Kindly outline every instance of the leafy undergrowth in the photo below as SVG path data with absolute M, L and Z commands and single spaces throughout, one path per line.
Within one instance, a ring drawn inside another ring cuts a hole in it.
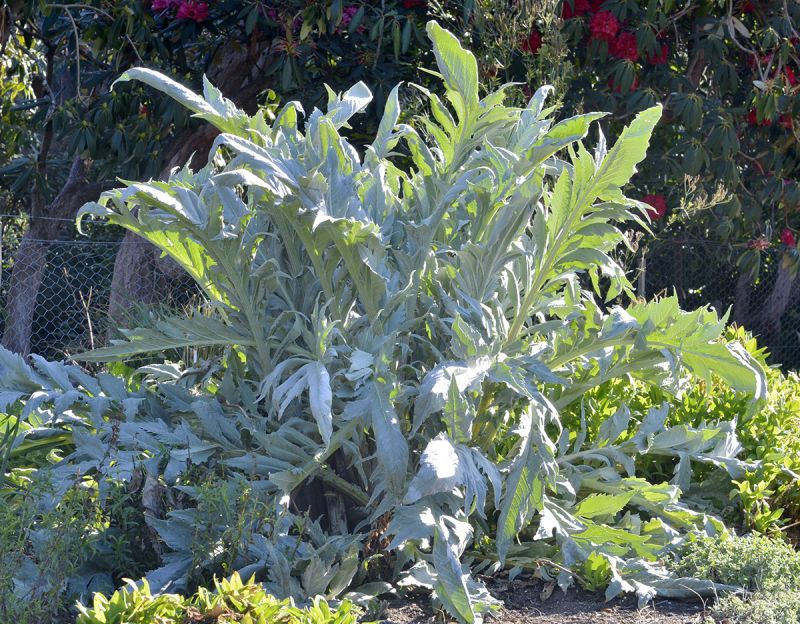
M 563 418 L 566 426 L 574 426 L 585 419 L 589 440 L 598 434 L 602 422 L 614 412 L 621 401 L 625 401 L 634 412 L 642 413 L 668 402 L 670 407 L 665 426 L 703 429 L 709 425 L 734 421 L 737 439 L 741 446 L 738 455 L 745 469 L 734 475 L 725 475 L 707 468 L 694 471 L 695 481 L 681 483 L 684 500 L 699 509 L 712 509 L 742 532 L 769 533 L 800 520 L 800 435 L 800 378 L 795 371 L 784 372 L 766 364 L 766 353 L 758 347 L 754 338 L 741 329 L 727 328 L 726 336 L 739 342 L 765 369 L 769 390 L 764 402 L 754 403 L 748 396 L 736 392 L 720 380 L 686 379 L 686 385 L 678 397 L 657 386 L 633 379 L 612 380 L 586 393 L 580 403 L 565 411 Z M 671 457 L 640 457 L 636 471 L 649 480 L 669 477 L 677 480 L 678 461 Z M 634 432 L 631 426 L 625 436 L 632 436 Z
M 355 624 L 362 611 L 346 600 L 333 608 L 324 600 L 316 598 L 311 606 L 298 609 L 290 599 L 280 600 L 265 592 L 262 585 L 251 580 L 246 583 L 235 572 L 229 580 L 215 581 L 215 592 L 201 588 L 189 598 L 174 594 L 152 594 L 146 581 L 139 587 L 131 581 L 128 588 L 116 591 L 109 599 L 97 593 L 91 606 L 78 605 L 79 613 L 76 624 L 185 624 L 214 622 L 219 624 L 236 622 L 240 624 Z
M 370 146 L 354 145 L 344 136 L 351 118 L 370 104 L 371 94 L 362 82 L 342 94 L 330 93 L 326 112 L 288 103 L 270 123 L 263 111 L 248 117 L 207 82 L 202 97 L 159 73 L 139 67 L 123 75 L 169 94 L 220 131 L 203 170 L 177 169 L 168 181 L 130 182 L 82 208 L 80 218 L 102 218 L 154 244 L 194 278 L 207 299 L 202 310 L 189 316 L 154 317 L 150 325 L 124 331 L 126 338 L 77 358 L 114 364 L 94 376 L 75 364 L 23 359 L 0 348 L 0 408 L 9 413 L 4 422 L 9 487 L 3 493 L 13 509 L 28 492 L 19 470 L 48 478 L 52 493 L 40 496 L 20 553 L 23 562 L 0 589 L 25 598 L 69 588 L 82 596 L 117 586 L 127 564 L 135 565 L 153 589 L 188 593 L 218 576 L 255 574 L 275 597 L 365 600 L 396 585 L 425 588 L 456 620 L 477 623 L 500 607 L 474 572 L 534 570 L 565 588 L 578 582 L 611 596 L 630 591 L 644 604 L 655 596 L 709 595 L 725 586 L 711 579 L 679 576 L 663 562 L 691 536 L 727 533 L 714 503 L 690 495 L 743 479 L 754 466 L 742 457 L 735 420 L 672 423 L 676 402 L 694 384 L 725 383 L 733 396 L 756 408 L 767 396 L 764 366 L 737 341 L 725 335 L 726 318 L 707 308 L 683 312 L 675 296 L 640 302 L 615 255 L 630 229 L 647 229 L 648 206 L 622 194 L 646 152 L 661 107 L 640 111 L 612 145 L 605 141 L 599 112 L 558 120 L 545 103 L 551 88 L 541 87 L 524 109 L 505 104 L 505 87 L 484 95 L 479 87 L 477 61 L 451 34 L 432 22 L 427 25 L 445 97 L 421 90 L 431 113 L 413 124 L 401 122 L 400 89 L 390 92 L 382 121 Z M 100 512 L 87 528 L 96 546 L 70 578 L 49 578 L 28 538 L 39 530 L 39 542 L 56 530 L 40 522 L 78 491 L 86 491 Z M 656 388 L 663 400 L 637 403 L 639 389 Z M 593 392 L 617 383 L 629 389 L 600 400 Z M 24 465 L 30 453 L 41 463 Z

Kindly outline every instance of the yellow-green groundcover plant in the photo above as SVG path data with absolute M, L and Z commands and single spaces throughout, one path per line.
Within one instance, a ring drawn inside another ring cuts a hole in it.
M 222 624 L 226 622 L 244 624 L 356 624 L 360 611 L 347 601 L 332 609 L 324 600 L 316 599 L 311 607 L 297 608 L 290 599 L 279 600 L 265 592 L 262 586 L 251 579 L 245 584 L 235 572 L 229 580 L 215 581 L 215 592 L 200 588 L 194 596 L 187 598 L 174 594 L 152 595 L 146 580 L 140 587 L 131 580 L 127 588 L 117 591 L 109 599 L 96 592 L 91 608 L 78 603 L 79 615 L 75 624 L 181 624 L 212 621 Z

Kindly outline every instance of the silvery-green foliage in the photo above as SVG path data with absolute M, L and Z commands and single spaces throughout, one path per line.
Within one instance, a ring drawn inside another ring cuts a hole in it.
M 632 301 L 630 283 L 610 252 L 627 241 L 622 229 L 628 223 L 647 227 L 646 207 L 621 193 L 645 154 L 660 106 L 640 112 L 609 149 L 597 123 L 604 115 L 592 112 L 555 122 L 542 87 L 524 109 L 504 105 L 504 88 L 480 97 L 476 60 L 434 21 L 428 24 L 445 98 L 421 90 L 431 109 L 416 127 L 401 122 L 398 89 L 392 91 L 373 143 L 355 147 L 342 135 L 349 119 L 368 105 L 371 95 L 363 83 L 329 98 L 327 112 L 315 109 L 304 119 L 300 104 L 288 103 L 272 122 L 243 114 L 207 82 L 202 98 L 149 69 L 130 69 L 119 80 L 140 80 L 170 95 L 219 129 L 207 166 L 197 173 L 179 169 L 165 182 L 130 183 L 83 207 L 79 218 L 98 217 L 134 232 L 159 247 L 198 282 L 214 311 L 210 316 L 162 319 L 151 327 L 126 331 L 126 339 L 79 357 L 98 362 L 192 346 L 216 347 L 220 357 L 202 371 L 155 365 L 142 370 L 136 392 L 106 377 L 78 377 L 79 368 L 37 361 L 41 374 L 13 360 L 3 381 L 6 401 L 27 400 L 56 419 L 69 412 L 82 423 L 49 422 L 72 430 L 77 450 L 65 463 L 69 471 L 113 470 L 120 479 L 141 463 L 169 484 L 179 484 L 188 464 L 219 463 L 248 477 L 284 511 L 288 496 L 316 476 L 365 509 L 366 525 L 389 513 L 392 545 L 405 569 L 402 583 L 423 585 L 460 621 L 475 622 L 496 606 L 468 569 L 481 559 L 470 545 L 488 528 L 499 561 L 517 567 L 559 562 L 555 575 L 564 587 L 573 581 L 567 570 L 600 553 L 612 571 L 609 595 L 633 590 L 645 601 L 659 591 L 669 596 L 713 591 L 713 584 L 671 577 L 658 563 L 689 531 L 725 531 L 719 520 L 688 508 L 679 501 L 699 461 L 736 475 L 744 471 L 732 422 L 699 429 L 663 427 L 668 406 L 638 415 L 622 404 L 589 443 L 586 430 L 563 430 L 558 412 L 610 378 L 636 377 L 679 394 L 688 376 L 717 377 L 759 400 L 765 393 L 763 372 L 744 350 L 719 340 L 726 320 L 707 309 L 684 313 L 673 296 L 647 303 Z M 265 566 L 285 593 L 341 591 L 357 576 L 347 537 L 334 558 L 307 553 L 304 574 L 279 547 L 288 532 L 275 525 L 243 567 Z M 179 527 L 190 515 L 153 524 L 173 551 L 157 579 L 185 577 L 187 563 Z M 636 459 L 647 454 L 675 456 L 677 469 L 671 483 L 650 483 L 636 476 Z M 347 460 L 349 482 L 336 481 L 335 453 Z M 593 153 L 585 145 L 592 129 L 600 135 Z M 66 413 L 74 392 L 86 405 Z M 104 466 L 104 450 L 114 442 L 115 459 Z

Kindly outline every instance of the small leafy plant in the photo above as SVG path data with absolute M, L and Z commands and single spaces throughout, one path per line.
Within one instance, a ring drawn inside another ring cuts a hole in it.
M 696 500 L 695 505 L 710 504 L 727 520 L 750 531 L 769 533 L 800 518 L 800 438 L 796 435 L 800 424 L 800 379 L 795 371 L 784 371 L 766 364 L 766 353 L 757 346 L 755 339 L 741 328 L 728 327 L 725 338 L 738 341 L 765 369 L 769 390 L 764 402 L 753 402 L 747 395 L 736 392 L 716 377 L 710 383 L 698 378 L 688 380 L 678 397 L 660 387 L 640 381 L 620 378 L 608 381 L 585 393 L 580 403 L 574 404 L 562 412 L 562 422 L 569 428 L 578 427 L 584 418 L 590 441 L 597 434 L 603 421 L 616 410 L 620 402 L 625 402 L 633 414 L 642 414 L 667 402 L 671 406 L 665 425 L 701 428 L 735 419 L 737 436 L 742 448 L 740 455 L 745 471 L 727 478 L 704 479 L 695 471 L 695 488 L 683 487 L 684 500 Z M 672 476 L 676 467 L 675 458 L 666 456 L 658 458 L 644 456 L 637 460 L 637 472 L 650 480 Z
M 355 624 L 361 611 L 345 600 L 333 609 L 323 600 L 315 599 L 312 606 L 302 609 L 297 607 L 289 600 L 280 600 L 266 593 L 261 585 L 251 579 L 245 583 L 235 572 L 230 579 L 215 582 L 215 592 L 201 588 L 193 596 L 186 598 L 176 594 L 165 594 L 153 595 L 146 581 L 139 587 L 131 581 L 128 587 L 117 591 L 109 598 L 96 593 L 91 608 L 78 603 L 79 613 L 76 624 L 183 624 L 189 622 L 231 621 L 246 624 Z
M 249 536 L 225 564 L 230 572 L 264 574 L 267 589 L 278 596 L 364 596 L 388 589 L 367 575 L 365 562 L 384 561 L 385 579 L 426 588 L 459 621 L 477 622 L 498 606 L 467 563 L 498 559 L 505 566 L 551 569 L 564 589 L 574 582 L 574 571 L 593 570 L 592 583 L 608 583 L 607 597 L 629 590 L 645 602 L 658 592 L 673 596 L 714 592 L 714 582 L 677 577 L 660 562 L 689 534 L 725 532 L 720 520 L 681 503 L 682 490 L 707 473 L 745 474 L 734 424 L 667 427 L 668 402 L 634 413 L 622 399 L 589 436 L 585 416 L 569 428 L 561 418 L 587 392 L 614 379 L 635 379 L 678 395 L 692 378 L 718 379 L 756 401 L 765 397 L 765 372 L 739 343 L 722 340 L 726 320 L 707 308 L 684 313 L 674 297 L 648 302 L 634 301 L 629 280 L 610 252 L 627 241 L 622 229 L 632 224 L 647 228 L 647 207 L 621 192 L 643 159 L 660 107 L 641 111 L 610 148 L 599 128 L 600 112 L 555 121 L 543 86 L 523 109 L 504 105 L 506 87 L 481 95 L 476 59 L 434 21 L 427 25 L 444 90 L 444 99 L 422 88 L 431 111 L 416 127 L 400 122 L 399 88 L 392 90 L 373 143 L 354 147 L 343 134 L 351 118 L 369 104 L 372 95 L 361 82 L 342 94 L 330 92 L 327 113 L 314 109 L 304 121 L 299 103 L 288 103 L 270 124 L 262 113 L 248 117 L 207 82 L 203 98 L 157 72 L 137 68 L 121 76 L 163 90 L 220 131 L 203 170 L 177 170 L 167 182 L 130 183 L 83 207 L 80 218 L 99 217 L 134 232 L 174 259 L 201 286 L 211 314 L 160 318 L 153 325 L 126 332 L 127 339 L 79 357 L 88 361 L 118 360 L 189 347 L 212 348 L 212 357 L 189 368 L 166 362 L 141 367 L 129 381 L 34 357 L 33 365 L 0 351 L 7 402 L 28 401 L 25 416 L 38 418 L 53 431 L 69 430 L 76 450 L 52 470 L 57 484 L 80 475 L 93 478 L 102 497 L 107 479 L 126 482 L 143 469 L 146 484 L 180 493 L 184 504 L 152 511 L 147 522 L 165 544 L 159 567 L 146 575 L 152 589 L 186 588 L 191 578 L 220 564 L 219 547 L 198 554 L 192 540 L 202 505 L 191 476 L 201 468 L 247 482 L 273 514 L 225 535 Z M 674 478 L 648 481 L 637 472 L 637 462 L 666 456 L 676 463 Z M 592 128 L 598 136 L 593 154 L 585 146 Z

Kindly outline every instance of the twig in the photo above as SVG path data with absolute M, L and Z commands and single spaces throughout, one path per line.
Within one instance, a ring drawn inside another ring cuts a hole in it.
M 69 15 L 74 27 L 75 23 L 72 18 L 70 10 L 74 8 L 79 9 L 84 9 L 92 11 L 105 17 L 113 22 L 115 17 L 101 8 L 81 3 L 77 3 L 68 5 L 57 3 L 52 3 L 47 5 L 50 8 L 56 8 L 64 10 Z M 124 37 L 128 44 L 130 45 L 140 64 L 144 64 L 144 61 L 130 36 L 126 33 Z
M 800 525 L 800 520 L 798 520 L 780 528 L 779 530 L 781 531 L 785 531 L 796 526 Z
M 78 99 L 81 100 L 81 76 L 80 53 L 80 37 L 77 25 L 67 5 L 49 5 L 56 8 L 60 8 L 64 9 L 67 16 L 71 23 L 75 39 L 76 53 L 76 94 Z
M 83 291 L 79 291 L 79 294 L 86 318 L 89 335 L 90 350 L 95 348 L 95 343 L 92 319 L 91 318 L 90 309 L 93 287 L 90 287 L 87 297 L 84 297 Z
M 741 44 L 739 42 L 736 36 L 736 30 L 733 24 L 733 0 L 728 1 L 727 24 L 732 42 L 741 50 L 747 54 L 753 56 L 755 65 L 758 69 L 760 77 L 762 81 L 766 80 L 766 76 L 764 71 L 762 71 L 758 53 L 754 50 L 746 48 Z

